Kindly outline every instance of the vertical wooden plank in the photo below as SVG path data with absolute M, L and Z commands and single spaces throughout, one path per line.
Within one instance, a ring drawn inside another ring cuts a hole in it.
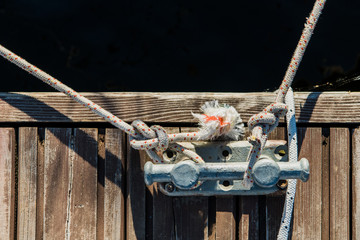
M 352 131 L 352 239 L 356 240 L 360 239 L 360 128 L 358 127 Z
M 330 205 L 329 201 L 330 197 L 330 129 L 328 128 L 322 128 L 322 211 L 321 234 L 321 238 L 322 240 L 326 240 L 330 239 Z
M 281 221 L 283 208 L 285 199 L 285 195 L 281 191 L 279 195 L 279 193 L 271 195 L 266 195 L 265 200 L 266 207 L 259 205 L 259 209 L 265 209 L 265 214 L 260 212 L 261 216 L 265 217 L 265 221 L 259 217 L 260 224 L 259 229 L 259 237 L 266 237 L 266 239 L 276 239 L 280 227 Z M 286 133 L 286 127 L 277 127 L 274 131 L 269 134 L 269 139 L 274 140 L 287 140 Z M 262 223 L 266 223 L 266 226 L 262 226 Z M 262 231 L 262 229 L 265 229 L 265 235 Z M 262 205 L 264 201 L 259 201 Z
M 14 239 L 14 213 L 15 175 L 15 133 L 14 129 L 10 128 L 0 128 L 0 153 L 1 151 L 0 160 L 0 224 L 0 239 Z
M 260 225 L 262 224 L 260 221 L 259 207 L 260 203 L 259 198 L 261 197 L 255 196 L 241 196 L 240 198 L 239 209 L 239 239 L 247 239 L 252 240 L 259 239 L 260 237 Z
M 126 218 L 126 239 L 130 240 L 141 239 L 145 239 L 146 231 L 146 224 L 145 226 L 146 218 L 146 206 L 145 187 L 143 171 L 143 167 L 145 162 L 145 157 L 146 153 L 143 151 L 139 151 L 134 149 L 129 145 L 129 141 L 127 141 L 128 146 L 127 157 L 126 171 L 127 175 L 127 181 Z
M 229 196 L 227 197 L 216 197 L 216 231 L 215 229 L 216 236 L 215 240 L 221 240 L 226 239 L 231 240 L 235 240 L 236 238 L 236 197 Z
M 69 211 L 68 207 L 70 207 L 69 196 L 71 192 L 71 185 L 69 179 L 71 164 L 70 155 L 71 129 L 67 128 L 62 129 L 60 128 L 47 128 L 45 134 L 45 148 L 44 171 L 44 202 L 43 239 L 63 239 L 68 238 L 69 232 Z
M 43 239 L 44 233 L 43 228 L 44 230 L 44 226 L 43 222 L 44 222 L 45 211 L 44 204 L 45 206 L 44 195 L 45 188 L 44 185 L 44 181 L 45 173 L 44 175 L 45 157 L 45 128 L 38 128 L 38 139 L 37 143 L 38 147 L 37 152 L 38 150 L 37 159 L 37 180 L 36 203 L 36 239 Z
M 19 130 L 19 161 L 18 170 L 18 212 L 17 229 L 18 239 L 36 239 L 36 208 L 37 198 L 36 200 L 37 192 L 37 162 L 38 152 L 37 154 L 38 146 L 38 129 L 34 127 L 21 127 Z
M 183 240 L 188 239 L 200 240 L 201 239 L 208 239 L 208 197 L 202 197 L 198 196 L 196 197 L 177 197 L 173 199 L 174 208 L 175 230 L 175 239 Z
M 175 233 L 176 239 L 195 239 L 193 240 L 202 239 L 208 239 L 208 207 L 209 197 L 204 197 L 197 196 L 195 197 L 178 197 L 173 199 L 174 216 L 175 224 Z M 196 128 L 180 128 L 181 132 L 189 132 L 196 131 Z
M 159 190 L 157 182 L 149 187 L 153 195 L 153 233 L 154 239 L 175 239 L 175 227 L 173 205 L 173 198 L 165 195 Z M 177 127 L 171 128 L 166 128 L 167 133 L 177 133 L 181 130 Z
M 69 186 L 70 188 L 68 201 L 70 201 L 70 219 L 68 224 L 70 224 L 69 235 L 71 239 L 96 239 L 96 229 L 97 195 L 97 134 L 98 136 L 97 129 L 91 128 L 82 128 L 78 129 L 74 129 L 74 143 L 73 152 L 71 153 L 72 163 L 70 167 L 70 177 Z
M 105 195 L 105 161 L 106 155 L 105 138 L 106 130 L 103 128 L 99 128 L 98 131 L 98 169 L 97 196 L 97 227 L 96 225 L 97 233 L 97 240 L 104 240 L 105 238 L 104 230 L 105 226 L 105 218 L 104 220 L 105 215 L 104 210 L 105 212 L 105 203 L 104 205 L 105 199 L 104 201 Z
M 124 180 L 124 167 L 125 163 L 124 148 L 124 141 L 122 132 L 118 129 L 106 129 L 105 138 L 105 159 L 104 204 L 104 239 L 120 240 L 125 239 L 125 223 L 124 194 L 123 190 Z
M 350 179 L 349 175 L 350 171 L 350 143 L 349 128 L 331 128 L 330 131 L 330 239 L 350 239 L 350 221 L 349 223 L 350 215 Z
M 297 183 L 297 190 L 295 200 L 294 209 L 293 228 L 292 226 L 293 239 L 321 239 L 322 225 L 322 150 L 322 128 L 298 128 L 298 140 L 301 147 L 299 154 L 299 159 L 304 158 L 308 158 L 310 165 L 310 179 L 306 183 L 299 181 Z

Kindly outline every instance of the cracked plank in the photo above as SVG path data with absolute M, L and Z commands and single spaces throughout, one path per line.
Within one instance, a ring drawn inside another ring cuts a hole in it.
M 125 144 L 122 131 L 118 129 L 106 129 L 105 138 L 105 160 L 104 173 L 105 177 L 104 184 L 104 239 L 120 240 L 125 239 L 125 215 L 124 182 L 125 159 L 124 144 Z
M 70 128 L 47 128 L 45 131 L 45 148 L 44 171 L 44 202 L 43 237 L 45 239 L 64 239 L 67 233 L 68 207 L 70 204 L 68 197 L 69 193 L 69 179 L 71 159 L 70 158 L 71 130 Z
M 72 155 L 73 160 L 72 165 L 72 171 L 70 207 L 69 232 L 70 239 L 96 239 L 96 229 L 97 195 L 97 129 L 91 128 L 76 128 L 74 131 L 74 145 Z

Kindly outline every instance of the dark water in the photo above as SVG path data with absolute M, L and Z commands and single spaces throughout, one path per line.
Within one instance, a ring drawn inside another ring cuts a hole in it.
M 197 91 L 238 92 L 274 90 L 280 83 L 302 30 L 305 21 L 315 0 L 234 1 L 183 1 L 161 0 L 157 1 L 111 0 L 106 1 L 94 0 L 0 0 L 0 18 L 1 24 L 0 43 L 78 91 Z M 327 89 L 338 90 L 360 90 L 360 84 L 351 78 L 360 74 L 359 53 L 360 1 L 329 0 L 321 17 L 295 80 L 295 88 L 306 90 L 327 82 L 335 82 Z M 50 87 L 1 59 L 0 63 L 1 79 L 1 91 L 53 91 Z

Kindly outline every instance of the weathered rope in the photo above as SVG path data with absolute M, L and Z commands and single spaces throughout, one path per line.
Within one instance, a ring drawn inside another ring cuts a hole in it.
M 297 131 L 295 115 L 294 96 L 293 92 L 290 87 L 285 97 L 285 101 L 288 107 L 288 111 L 286 115 L 287 128 L 288 132 L 288 156 L 289 162 L 294 162 L 298 161 L 298 152 Z M 296 187 L 297 181 L 296 179 L 289 179 L 286 193 L 286 197 L 283 210 L 282 219 L 278 235 L 278 240 L 284 240 L 288 239 L 293 209 L 296 191 Z
M 321 14 L 325 4 L 326 0 L 316 0 L 312 10 L 308 18 L 306 18 L 306 22 L 302 33 L 288 67 L 283 80 L 279 88 L 279 91 L 276 98 L 276 102 L 284 102 L 285 96 L 288 90 L 292 83 L 297 71 L 304 54 L 305 50 L 308 45 L 314 30 L 317 22 Z
M 93 112 L 116 127 L 127 133 L 132 137 L 131 144 L 135 149 L 145 150 L 154 161 L 154 162 L 159 163 L 163 162 L 154 151 L 164 149 L 164 145 L 168 145 L 171 141 L 170 148 L 178 152 L 181 152 L 188 156 L 189 158 L 198 163 L 203 162 L 203 160 L 200 156 L 176 143 L 174 142 L 186 142 L 200 140 L 199 132 L 168 134 L 161 128 L 163 130 L 156 130 L 160 127 L 149 127 L 143 123 L 135 121 L 135 124 L 130 125 L 120 119 L 85 97 L 53 77 L 25 60 L 4 47 L 0 44 L 0 55 L 11 62 L 59 91 L 64 93 L 72 98 L 84 106 L 88 108 Z
M 150 128 L 141 122 L 136 122 L 130 125 L 115 116 L 59 81 L 10 51 L 4 47 L 0 45 L 0 55 L 56 89 L 64 93 L 72 98 L 118 128 L 131 135 L 131 144 L 134 148 L 139 149 L 146 150 L 149 155 L 155 162 L 161 163 L 164 161 L 156 155 L 156 151 L 160 151 L 168 147 L 188 155 L 194 162 L 203 162 L 200 156 L 195 153 L 188 150 L 174 142 L 191 141 L 201 140 L 201 138 L 197 132 L 172 134 L 166 134 L 165 130 L 157 125 Z M 286 112 L 286 106 L 284 103 L 284 99 L 293 80 L 304 53 L 325 3 L 325 0 L 317 0 L 310 15 L 305 24 L 304 29 L 287 70 L 283 81 L 280 86 L 278 94 L 275 103 L 265 108 L 262 112 L 251 117 L 248 124 L 252 134 L 248 141 L 252 144 L 252 148 L 248 157 L 249 164 L 244 177 L 243 184 L 250 188 L 253 184 L 253 180 L 251 174 L 253 166 L 260 155 L 266 143 L 268 134 L 277 126 L 280 117 L 284 116 Z
M 249 127 L 253 134 L 248 139 L 252 146 L 252 148 L 248 157 L 248 166 L 244 176 L 243 185 L 250 189 L 253 186 L 252 169 L 256 161 L 259 157 L 266 143 L 268 134 L 277 126 L 280 117 L 284 116 L 286 112 L 286 107 L 284 103 L 286 94 L 292 83 L 305 51 L 313 32 L 322 10 L 323 10 L 326 0 L 316 0 L 316 1 L 310 14 L 306 21 L 304 29 L 288 67 L 283 80 L 280 86 L 275 102 L 264 109 L 262 112 L 251 117 L 248 123 Z M 272 110 L 270 116 L 269 113 L 270 108 Z

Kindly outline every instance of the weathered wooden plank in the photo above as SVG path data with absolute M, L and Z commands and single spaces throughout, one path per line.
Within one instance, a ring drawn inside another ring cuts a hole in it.
M 349 177 L 350 169 L 350 143 L 349 128 L 331 128 L 330 131 L 330 239 L 349 239 L 350 237 L 350 175 Z
M 175 239 L 175 225 L 173 205 L 173 198 L 165 195 L 161 192 L 159 188 L 157 183 L 156 183 L 149 187 L 152 191 L 153 197 L 153 225 L 152 223 L 153 230 L 152 234 L 154 235 L 153 239 Z M 167 133 L 173 133 L 180 132 L 180 130 L 177 126 L 172 128 L 166 128 Z
M 298 139 L 300 148 L 299 151 L 299 159 L 304 158 L 308 158 L 310 165 L 310 177 L 308 181 L 304 183 L 305 182 L 298 181 L 294 207 L 294 215 L 292 233 L 293 239 L 321 239 L 322 227 L 322 176 L 322 128 L 298 128 Z
M 70 158 L 71 133 L 71 129 L 67 128 L 62 129 L 60 128 L 47 128 L 45 134 L 45 148 L 44 171 L 44 200 L 43 239 L 63 239 L 69 236 L 70 216 L 70 200 L 69 193 L 71 193 L 71 186 L 70 181 L 71 175 L 71 166 L 72 162 Z
M 145 151 L 139 151 L 132 148 L 127 141 L 128 145 L 126 170 L 127 176 L 127 184 L 126 215 L 126 239 L 130 240 L 141 239 L 145 239 L 146 233 L 146 207 L 145 186 L 143 172 L 143 167 L 146 160 L 146 155 Z
M 352 239 L 356 240 L 360 239 L 360 129 L 359 127 L 355 129 L 354 129 L 352 133 L 352 188 Z
M 0 239 L 14 239 L 14 202 L 15 188 L 15 133 L 14 129 L 10 128 L 0 128 L 0 153 L 1 151 L 0 160 L 0 224 Z
M 70 205 L 68 215 L 69 220 L 67 224 L 70 224 L 69 231 L 68 233 L 71 239 L 96 239 L 96 223 L 97 201 L 97 139 L 97 129 L 85 128 L 74 129 L 73 144 L 73 151 L 71 152 L 72 164 L 70 165 L 69 190 L 68 203 L 70 200 Z
M 330 212 L 329 208 L 330 204 L 329 199 L 330 201 L 330 129 L 328 128 L 322 128 L 322 211 L 321 234 L 321 238 L 322 240 L 326 240 L 330 239 Z
M 35 127 L 19 127 L 19 141 L 18 145 L 19 149 L 18 181 L 18 219 L 17 228 L 18 226 L 17 234 L 19 239 L 36 239 L 36 222 L 37 184 L 37 179 L 38 137 L 38 129 Z
M 260 201 L 258 196 L 242 196 L 240 197 L 239 208 L 239 212 L 240 216 L 239 223 L 239 239 L 247 239 L 251 240 L 260 239 L 260 226 L 262 223 L 260 222 L 259 209 Z M 261 226 L 264 228 L 265 230 L 265 226 Z
M 150 122 L 195 122 L 196 120 L 191 116 L 191 111 L 198 112 L 201 105 L 206 101 L 217 99 L 221 102 L 227 103 L 235 107 L 240 113 L 245 122 L 254 114 L 259 112 L 270 103 L 274 102 L 275 98 L 275 93 L 158 93 L 122 92 L 120 93 L 83 93 L 83 95 L 89 98 L 125 121 L 130 122 L 136 119 L 140 119 Z M 89 111 L 84 107 L 60 93 L 0 93 L 0 122 L 100 122 L 104 120 Z M 295 93 L 296 113 L 297 122 L 302 123 L 360 123 L 360 115 L 354 114 L 360 106 L 360 92 L 331 92 L 315 93 L 302 92 L 300 93 Z M 343 114 L 338 114 L 340 110 Z
M 105 160 L 104 203 L 104 239 L 120 240 L 125 239 L 125 210 L 124 187 L 125 154 L 123 133 L 118 129 L 106 129 L 105 138 Z
M 98 131 L 98 169 L 97 196 L 97 224 L 96 228 L 97 232 L 97 240 L 104 240 L 105 238 L 104 228 L 105 228 L 105 207 L 105 165 L 106 151 L 105 142 L 105 136 L 106 130 L 103 128 L 99 128 Z
M 276 239 L 280 226 L 281 222 L 282 214 L 285 198 L 284 192 L 279 192 L 272 195 L 265 196 L 266 202 L 266 207 L 265 205 L 266 212 L 265 217 L 266 215 L 266 227 L 265 227 L 266 231 L 265 233 L 266 239 Z M 286 133 L 286 127 L 277 127 L 274 131 L 269 134 L 269 139 L 274 140 L 287 140 Z M 264 226 L 260 226 L 260 230 L 261 232 Z M 264 209 L 263 206 L 259 206 L 260 209 Z M 259 218 L 260 222 L 263 221 Z
M 45 184 L 44 180 L 45 176 L 44 172 L 45 160 L 45 128 L 38 128 L 38 139 L 37 143 L 38 147 L 37 162 L 37 180 L 36 203 L 36 238 L 34 239 L 43 239 L 44 233 L 44 223 L 43 225 L 45 214 L 45 203 L 44 199 L 45 195 L 44 193 L 45 189 L 44 184 Z
M 174 214 L 175 224 L 175 239 L 183 240 L 188 239 L 200 240 L 204 239 L 208 239 L 208 197 L 199 197 L 177 197 L 173 199 Z
M 228 196 L 230 197 L 216 197 L 216 230 L 215 232 L 216 236 L 215 240 L 224 240 L 222 239 L 235 240 L 236 238 L 236 202 L 236 197 Z M 211 209 L 208 210 L 211 211 Z

